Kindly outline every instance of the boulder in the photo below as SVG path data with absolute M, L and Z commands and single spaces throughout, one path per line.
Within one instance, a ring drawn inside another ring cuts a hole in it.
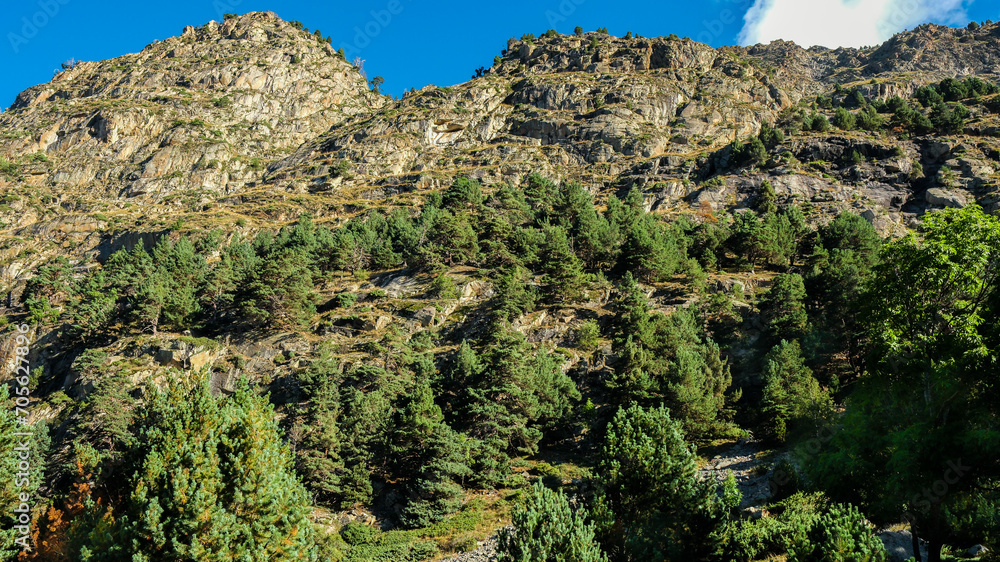
M 414 314 L 414 319 L 423 327 L 431 326 L 434 322 L 437 310 L 432 305 L 421 309 Z
M 938 188 L 933 188 L 926 190 L 925 199 L 930 206 L 961 208 L 967 204 L 967 199 L 963 192 L 954 191 Z
M 971 557 L 978 557 L 990 551 L 988 549 L 982 545 L 977 544 L 972 547 L 966 550 L 966 554 Z

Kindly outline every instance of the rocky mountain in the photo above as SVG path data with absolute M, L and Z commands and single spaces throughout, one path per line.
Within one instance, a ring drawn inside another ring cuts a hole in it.
M 364 79 L 326 43 L 267 12 L 185 28 L 179 36 L 153 43 L 138 53 L 98 62 L 81 62 L 47 83 L 24 90 L 1 119 L 0 153 L 10 164 L 1 180 L 4 190 L 19 194 L 0 215 L 11 237 L 23 240 L 7 248 L 2 278 L 10 284 L 21 270 L 12 259 L 30 247 L 37 257 L 42 234 L 73 240 L 74 249 L 85 252 L 107 243 L 107 233 L 158 228 L 188 215 L 194 223 L 243 217 L 252 225 L 274 224 L 308 210 L 349 206 L 355 201 L 390 202 L 402 194 L 445 185 L 458 174 L 479 178 L 489 184 L 517 180 L 532 172 L 583 182 L 596 193 L 642 186 L 651 207 L 674 210 L 707 202 L 715 208 L 739 206 L 761 174 L 724 175 L 726 187 L 708 192 L 698 185 L 720 167 L 707 164 L 732 140 L 747 139 L 784 112 L 838 87 L 855 88 L 870 100 L 909 95 L 920 85 L 955 76 L 1000 74 L 1000 26 L 989 25 L 973 31 L 926 25 L 867 50 L 804 48 L 788 43 L 717 49 L 681 38 L 619 38 L 597 33 L 510 41 L 502 56 L 480 77 L 453 87 L 428 86 L 396 100 L 370 92 Z M 890 135 L 804 135 L 773 151 L 790 150 L 799 162 L 834 161 L 849 149 L 873 158 L 872 165 L 846 170 L 771 169 L 762 175 L 774 177 L 779 195 L 826 199 L 886 217 L 883 231 L 898 223 L 903 202 L 925 199 L 925 183 L 897 179 L 910 164 L 879 158 L 898 143 Z M 991 148 L 989 116 L 976 116 L 967 133 L 975 135 L 960 159 L 938 139 L 913 139 L 902 144 L 906 159 L 923 162 L 926 172 L 947 161 L 956 164 L 967 184 L 983 183 Z M 957 194 L 952 201 L 989 198 L 980 190 Z
M 759 399 L 768 290 L 777 273 L 807 274 L 805 237 L 822 247 L 825 226 L 844 211 L 882 236 L 902 236 L 930 211 L 979 204 L 989 213 L 1000 207 L 1000 23 L 957 29 L 927 24 L 866 49 L 806 49 L 789 42 L 717 49 L 680 37 L 615 37 L 599 32 L 513 37 L 492 64 L 467 82 L 449 87 L 428 86 L 395 99 L 372 90 L 366 76 L 320 37 L 269 12 L 255 12 L 181 30 L 179 35 L 111 60 L 81 62 L 21 94 L 0 118 L 0 278 L 10 318 L 36 318 L 34 358 L 46 376 L 39 418 L 51 423 L 64 462 L 101 364 L 137 388 L 176 369 L 210 371 L 213 391 L 230 393 L 243 375 L 270 389 L 289 442 L 305 443 L 296 399 L 331 352 L 359 402 L 387 387 L 401 395 L 417 375 L 447 371 L 457 388 L 487 361 L 515 363 L 530 350 L 549 349 L 531 369 L 551 368 L 549 387 L 571 377 L 582 420 L 569 431 L 534 411 L 531 422 L 590 452 L 587 431 L 616 390 L 608 381 L 626 358 L 618 326 L 626 270 L 637 308 L 662 319 L 700 303 L 723 311 L 682 324 L 705 324 L 685 344 L 706 357 L 703 372 L 720 374 L 717 409 L 730 382 Z M 365 498 L 341 513 L 319 509 L 313 519 L 336 524 L 404 513 L 403 476 L 390 478 L 386 462 L 372 469 Z M 428 546 L 427 535 L 406 535 L 419 552 L 469 550 L 508 520 L 509 505 L 496 483 L 475 500 L 490 513 Z M 744 450 L 704 470 L 740 464 L 739 483 L 747 501 L 762 502 L 773 471 Z M 743 216 L 778 217 L 778 209 L 796 209 L 784 215 L 789 249 L 761 259 L 762 234 L 737 230 Z M 558 451 L 515 466 L 517 473 L 581 484 L 591 467 L 578 468 Z M 184 283 L 163 281 L 146 251 L 180 271 L 199 263 L 198 289 L 181 313 L 166 304 Z M 823 361 L 824 387 L 853 368 L 851 341 Z M 406 402 L 445 428 L 467 410 L 441 408 Z M 80 308 L 88 299 L 99 301 L 113 285 L 115 318 Z M 480 339 L 480 363 L 455 367 L 468 351 L 465 341 Z M 658 244 L 681 258 L 631 258 Z M 608 229 L 586 240 L 581 225 L 586 217 Z M 827 295 L 858 287 L 839 279 L 821 287 Z M 3 340 L 4 363 L 15 364 L 13 335 Z M 454 388 L 436 397 L 472 409 Z M 536 411 L 561 397 L 533 396 Z M 116 276 L 160 280 L 134 287 Z M 104 331 L 87 327 L 81 318 L 101 320 Z M 505 339 L 492 332 L 499 326 L 519 335 Z M 356 442 L 352 454 L 377 462 Z M 517 351 L 505 356 L 497 348 L 512 341 Z M 362 424 L 337 434 L 345 443 Z M 875 251 L 859 243 L 856 256 Z

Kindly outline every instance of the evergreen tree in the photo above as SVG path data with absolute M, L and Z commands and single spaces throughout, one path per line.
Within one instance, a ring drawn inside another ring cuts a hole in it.
M 308 518 L 308 496 L 292 473 L 290 454 L 282 443 L 271 407 L 264 398 L 254 396 L 243 381 L 233 396 L 223 402 L 211 396 L 206 380 L 192 384 L 174 381 L 163 391 L 153 391 L 142 421 L 141 447 L 133 450 L 138 469 L 131 482 L 133 490 L 125 515 L 117 519 L 111 529 L 93 528 L 77 556 L 81 560 L 122 559 L 136 560 L 195 559 L 285 560 L 316 559 L 312 525 Z
M 306 486 L 321 503 L 339 508 L 346 494 L 343 477 L 348 470 L 341 451 L 343 437 L 340 422 L 342 411 L 340 384 L 344 381 L 336 360 L 327 348 L 321 352 L 320 358 L 298 376 L 300 389 L 307 402 L 300 407 L 301 414 L 291 433 L 298 436 L 296 447 L 296 467 Z
M 194 247 L 187 238 L 182 238 L 173 244 L 164 236 L 154 249 L 152 259 L 156 263 L 159 274 L 165 286 L 165 298 L 163 303 L 162 314 L 164 322 L 172 328 L 180 330 L 189 326 L 200 309 L 197 294 L 203 283 L 208 269 L 204 257 L 197 253 Z
M 716 550 L 722 518 L 713 485 L 699 478 L 694 448 L 685 442 L 680 422 L 672 419 L 665 407 L 645 409 L 634 405 L 628 408 L 620 408 L 609 425 L 596 470 L 599 493 L 595 501 L 594 516 L 598 523 L 598 538 L 614 560 L 688 560 L 705 558 Z
M 730 163 L 735 166 L 759 165 L 766 162 L 768 156 L 767 149 L 759 137 L 752 137 L 748 142 L 744 143 L 737 140 L 731 146 Z
M 69 313 L 69 331 L 71 335 L 87 340 L 104 335 L 118 311 L 118 290 L 112 286 L 105 271 L 99 270 L 88 275 L 84 281 L 73 288 L 70 300 Z
M 524 505 L 514 509 L 512 528 L 500 530 L 498 546 L 498 560 L 514 562 L 533 562 L 542 560 L 564 562 L 606 562 L 607 558 L 596 541 L 594 524 L 586 522 L 586 515 L 572 510 L 564 494 L 547 488 L 540 483 L 536 483 L 527 492 Z
M 413 389 L 395 416 L 389 450 L 392 457 L 393 473 L 396 478 L 408 479 L 407 490 L 407 502 L 401 513 L 401 519 L 404 525 L 415 528 L 428 526 L 439 521 L 446 515 L 457 510 L 463 497 L 461 482 L 472 473 L 465 463 L 467 452 L 461 436 L 444 423 L 441 409 L 435 404 L 432 389 L 424 383 Z
M 874 533 L 871 525 L 857 509 L 850 505 L 832 505 L 830 509 L 815 521 L 804 535 L 795 536 L 789 549 L 788 558 L 789 562 L 808 562 L 819 560 L 834 562 L 886 562 L 889 557 L 882 540 Z
M 211 321 L 217 320 L 220 313 L 228 309 L 232 304 L 235 289 L 233 265 L 231 256 L 227 253 L 223 253 L 220 260 L 209 271 L 206 275 L 204 285 L 199 293 L 199 297 L 202 308 L 211 311 Z
M 862 285 L 878 258 L 881 239 L 869 222 L 854 213 L 844 212 L 818 231 L 818 243 L 808 261 L 808 268 L 804 277 L 810 315 L 824 345 L 819 348 L 812 346 L 811 353 L 830 356 L 843 353 L 857 372 L 861 370 L 862 341 L 858 334 L 862 331 L 857 321 L 858 299 Z
M 483 201 L 482 186 L 478 181 L 464 177 L 458 177 L 454 181 L 444 193 L 442 197 L 442 202 L 445 207 L 458 211 L 463 210 L 476 210 Z
M 538 297 L 535 287 L 528 286 L 528 273 L 522 269 L 512 269 L 498 272 L 495 281 L 495 295 L 492 302 L 491 308 L 493 324 L 490 331 L 495 332 L 501 331 L 507 324 L 516 320 L 521 316 L 534 310 Z
M 749 266 L 751 270 L 755 269 L 758 262 L 764 255 L 767 242 L 767 233 L 764 228 L 764 223 L 754 212 L 745 212 L 734 216 L 731 233 L 726 243 L 727 247 L 736 254 L 738 261 Z
M 464 214 L 454 214 L 448 211 L 439 211 L 434 214 L 432 219 L 428 219 L 429 224 L 426 231 L 426 242 L 420 248 L 416 258 L 411 265 L 415 267 L 435 271 L 458 264 L 467 264 L 473 262 L 479 254 L 477 235 L 469 222 L 468 216 Z
M 854 114 L 842 107 L 836 110 L 832 122 L 832 124 L 842 130 L 850 131 L 856 127 L 856 120 Z
M 721 433 L 730 426 L 722 417 L 726 401 L 725 394 L 732 382 L 728 365 L 721 357 L 719 347 L 704 335 L 704 327 L 692 310 L 680 309 L 668 316 L 650 313 L 645 296 L 631 277 L 627 275 L 625 281 L 617 292 L 614 303 L 620 319 L 612 338 L 612 348 L 619 358 L 615 365 L 615 370 L 605 383 L 615 404 L 624 405 L 634 402 L 656 406 L 666 404 L 676 411 L 690 434 L 699 437 Z
M 575 384 L 561 369 L 561 362 L 545 351 L 534 352 L 519 332 L 503 331 L 483 353 L 477 379 L 466 389 L 462 407 L 457 416 L 468 434 L 479 441 L 477 448 L 476 475 L 483 482 L 497 482 L 506 472 L 510 455 L 534 454 L 542 435 L 541 427 L 558 424 L 570 411 L 573 401 L 579 400 L 580 396 Z
M 673 275 L 682 256 L 672 233 L 667 229 L 653 215 L 642 215 L 626 231 L 620 254 L 618 269 L 622 271 L 629 271 L 646 281 L 659 280 Z
M 806 294 L 802 276 L 796 273 L 778 275 L 773 279 L 771 288 L 761 300 L 760 307 L 761 313 L 768 327 L 769 333 L 775 340 L 786 339 L 797 339 L 802 337 L 806 334 L 809 321 L 804 302 Z
M 782 341 L 770 350 L 764 360 L 763 376 L 765 385 L 761 402 L 764 411 L 767 415 L 771 429 L 779 440 L 784 440 L 791 425 L 796 422 L 808 421 L 817 422 L 828 415 L 832 410 L 832 400 L 820 387 L 811 370 L 804 365 L 798 341 Z
M 543 280 L 544 290 L 550 302 L 575 302 L 583 298 L 583 292 L 586 286 L 586 278 L 582 268 L 582 264 L 571 249 L 564 229 L 556 226 L 549 226 L 544 229 L 545 240 L 540 249 L 543 260 L 541 266 L 543 274 Z
M 267 247 L 249 281 L 245 298 L 239 303 L 244 314 L 253 319 L 264 322 L 272 326 L 295 326 L 304 324 L 315 312 L 312 275 L 308 265 L 308 259 L 303 250 Z
M 764 180 L 761 184 L 759 193 L 755 208 L 758 213 L 763 216 L 777 213 L 777 197 L 772 184 L 769 180 Z
M 169 298 L 170 290 L 169 276 L 163 267 L 156 269 L 143 279 L 138 281 L 135 294 L 132 299 L 132 315 L 135 320 L 143 329 L 148 328 L 152 334 L 156 335 L 166 305 Z

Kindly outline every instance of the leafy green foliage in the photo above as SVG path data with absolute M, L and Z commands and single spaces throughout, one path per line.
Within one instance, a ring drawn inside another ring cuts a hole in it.
M 635 401 L 651 405 L 667 404 L 689 433 L 697 437 L 725 433 L 730 425 L 725 420 L 724 408 L 726 401 L 725 393 L 732 381 L 728 366 L 720 355 L 718 345 L 705 336 L 703 327 L 692 310 L 681 309 L 668 316 L 651 313 L 645 296 L 630 275 L 626 276 L 614 299 L 620 320 L 613 337 L 612 348 L 619 356 L 615 371 L 606 384 L 618 404 L 628 404 Z
M 832 122 L 833 125 L 840 129 L 848 131 L 852 130 L 856 127 L 857 123 L 855 116 L 845 108 L 841 107 L 836 110 Z
M 806 294 L 805 287 L 801 275 L 794 273 L 777 275 L 773 280 L 771 287 L 761 300 L 760 305 L 761 313 L 768 327 L 769 334 L 776 340 L 801 338 L 807 332 L 809 320 L 804 301 Z
M 746 519 L 735 522 L 727 528 L 724 539 L 723 554 L 727 559 L 746 560 L 760 559 L 768 555 L 784 555 L 796 541 L 804 541 L 807 534 L 826 508 L 827 502 L 820 493 L 808 494 L 798 493 L 767 507 L 770 516 L 758 519 Z
M 753 137 L 745 143 L 736 140 L 731 146 L 731 163 L 737 166 L 756 165 L 763 164 L 767 159 L 767 149 L 759 137 Z
M 833 436 L 830 449 L 808 465 L 815 479 L 837 499 L 863 505 L 876 523 L 897 520 L 902 512 L 929 543 L 932 553 L 939 552 L 949 530 L 944 513 L 968 500 L 980 478 L 996 478 L 995 464 L 985 458 L 996 458 L 1000 434 L 988 395 L 973 389 L 992 387 L 983 380 L 997 342 L 995 329 L 987 322 L 996 301 L 1000 222 L 975 206 L 926 215 L 920 239 L 912 236 L 887 244 L 882 251 L 882 260 L 865 290 L 863 317 L 869 339 L 868 374 L 853 394 L 842 430 Z M 942 493 L 922 494 L 948 473 L 952 482 Z
M 389 451 L 393 455 L 392 470 L 394 474 L 411 480 L 407 487 L 408 501 L 401 514 L 402 523 L 410 528 L 425 527 L 439 521 L 446 515 L 457 510 L 463 497 L 462 481 L 472 473 L 465 463 L 469 447 L 461 436 L 444 423 L 441 409 L 433 402 L 433 391 L 427 386 L 421 385 L 412 390 L 392 422 Z

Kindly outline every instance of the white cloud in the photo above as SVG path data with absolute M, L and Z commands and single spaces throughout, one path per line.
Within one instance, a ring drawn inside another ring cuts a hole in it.
M 969 21 L 964 6 L 974 0 L 756 0 L 744 17 L 745 24 L 739 36 L 740 45 L 750 45 L 779 39 L 790 40 L 804 47 L 819 45 L 831 48 L 840 46 L 855 47 L 878 44 L 889 38 L 895 33 L 929 21 L 942 24 L 961 24 Z

